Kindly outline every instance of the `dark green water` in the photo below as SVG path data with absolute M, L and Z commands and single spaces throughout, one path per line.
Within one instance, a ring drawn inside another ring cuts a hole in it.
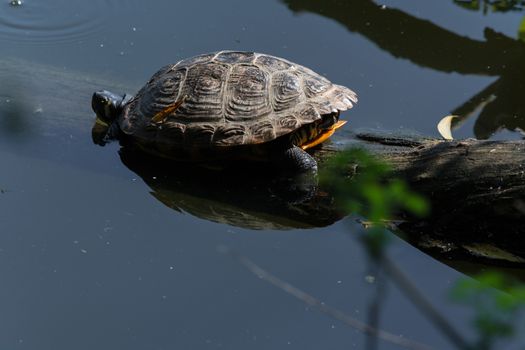
M 250 230 L 172 210 L 150 194 L 152 188 L 121 162 L 116 143 L 101 149 L 91 143 L 90 96 L 73 95 L 67 106 L 72 122 L 57 123 L 47 107 L 39 110 L 39 95 L 28 87 L 23 112 L 38 117 L 44 127 L 30 123 L 2 123 L 0 147 L 0 281 L 0 349 L 363 349 L 368 337 L 316 311 L 255 276 L 230 257 L 216 251 L 223 244 L 249 257 L 276 275 L 365 323 L 378 286 L 387 286 L 380 308 L 380 328 L 445 350 L 453 346 L 386 277 L 372 273 L 355 234 L 360 228 L 351 218 L 318 229 Z M 33 65 L 52 67 L 60 72 L 137 88 L 161 66 L 195 54 L 223 49 L 252 50 L 281 56 L 311 68 L 335 82 L 351 87 L 359 94 L 360 104 L 344 116 L 351 121 L 344 127 L 416 132 L 437 137 L 436 124 L 442 117 L 453 112 L 462 115 L 465 122 L 453 132 L 456 137 L 520 138 L 525 122 L 524 94 L 525 48 L 516 41 L 524 12 L 498 13 L 465 10 L 449 1 L 385 1 L 385 9 L 368 0 L 348 1 L 221 1 L 153 2 L 96 0 L 88 2 L 51 0 L 44 3 L 27 0 L 19 7 L 10 7 L 7 1 L 0 5 L 0 44 L 2 56 L 20 61 L 17 85 L 30 86 L 34 75 L 19 73 Z M 449 287 L 463 274 L 431 258 L 394 236 L 388 253 L 459 330 L 470 337 L 470 311 L 447 301 Z M 0 109 L 6 118 L 12 90 L 1 89 Z M 55 86 L 45 96 L 69 96 Z M 397 349 L 394 345 L 379 340 L 378 349 Z M 6 72 L 0 82 L 12 78 Z M 55 110 L 63 110 L 52 101 Z

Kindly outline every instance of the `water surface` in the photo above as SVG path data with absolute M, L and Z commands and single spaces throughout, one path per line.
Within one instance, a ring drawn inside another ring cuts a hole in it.
M 350 121 L 343 132 L 358 128 L 414 132 L 437 137 L 436 123 L 452 111 L 464 116 L 463 124 L 453 132 L 458 137 L 520 138 L 524 118 L 523 97 L 524 48 L 516 41 L 523 12 L 499 13 L 466 10 L 450 2 L 386 1 L 383 8 L 370 1 L 226 1 L 148 2 L 99 0 L 90 2 L 49 0 L 45 4 L 27 0 L 19 8 L 3 3 L 0 13 L 0 46 L 10 68 L 1 70 L 5 88 L 0 88 L 0 112 L 3 116 L 0 149 L 3 170 L 0 176 L 0 273 L 4 287 L 0 289 L 0 347 L 8 349 L 171 349 L 175 348 L 276 349 L 363 349 L 368 337 L 318 312 L 253 275 L 232 258 L 216 251 L 223 244 L 251 258 L 270 272 L 364 322 L 379 285 L 387 288 L 381 307 L 380 328 L 432 345 L 437 349 L 452 348 L 449 342 L 386 277 L 371 270 L 356 234 L 361 229 L 353 217 L 318 229 L 252 230 L 174 210 L 152 195 L 153 187 L 122 163 L 115 143 L 102 148 L 92 144 L 89 86 L 108 85 L 133 93 L 161 66 L 195 54 L 223 49 L 252 50 L 281 56 L 316 70 L 333 81 L 354 88 L 361 98 L 357 107 L 344 116 Z M 437 261 L 394 236 L 388 253 L 459 330 L 470 336 L 470 312 L 447 301 L 448 288 L 463 274 Z M 40 75 L 56 81 L 76 81 L 62 86 L 37 80 Z M 394 345 L 379 340 L 379 349 L 396 349 Z

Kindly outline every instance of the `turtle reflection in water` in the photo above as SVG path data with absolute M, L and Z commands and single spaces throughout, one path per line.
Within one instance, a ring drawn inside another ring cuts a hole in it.
M 343 218 L 342 213 L 334 207 L 334 197 L 322 191 L 318 191 L 306 201 L 293 202 L 293 197 L 298 195 L 289 189 L 270 169 L 261 169 L 261 167 L 245 168 L 240 172 L 233 168 L 221 170 L 206 169 L 190 163 L 183 167 L 174 167 L 159 158 L 152 157 L 131 147 L 124 146 L 119 152 L 122 162 L 131 170 L 140 176 L 151 189 L 151 194 L 166 206 L 180 212 L 184 212 L 205 220 L 253 230 L 285 230 L 299 228 L 312 228 L 328 226 Z
M 92 106 L 99 119 L 112 125 L 110 134 L 128 141 L 148 153 L 179 161 L 221 164 L 228 160 L 238 165 L 240 160 L 269 162 L 294 174 L 317 173 L 317 164 L 314 158 L 305 151 L 327 140 L 344 122 L 339 120 L 339 113 L 348 109 L 357 101 L 356 94 L 346 87 L 334 84 L 311 70 L 289 61 L 268 55 L 249 52 L 222 51 L 193 57 L 161 68 L 134 97 L 122 96 L 105 91 L 94 92 Z

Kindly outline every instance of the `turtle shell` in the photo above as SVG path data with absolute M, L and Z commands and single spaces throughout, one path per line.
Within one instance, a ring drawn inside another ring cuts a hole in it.
M 325 115 L 349 109 L 357 101 L 356 94 L 348 88 L 334 84 L 311 70 L 287 60 L 264 54 L 248 52 L 222 51 L 193 57 L 161 68 L 124 108 L 119 121 L 119 126 L 124 133 L 143 143 L 164 144 L 183 149 L 206 148 L 210 149 L 266 143 L 319 120 Z

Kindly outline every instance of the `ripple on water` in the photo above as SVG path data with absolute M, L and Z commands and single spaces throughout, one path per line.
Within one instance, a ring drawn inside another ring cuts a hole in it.
M 81 40 L 87 37 L 91 37 L 105 29 L 112 20 L 121 14 L 123 8 L 129 7 L 135 1 L 119 0 L 48 0 L 44 1 L 32 0 L 26 0 L 19 6 L 11 6 L 8 0 L 2 3 L 0 13 L 0 38 L 15 41 L 40 42 L 46 43 L 59 42 L 69 42 Z

